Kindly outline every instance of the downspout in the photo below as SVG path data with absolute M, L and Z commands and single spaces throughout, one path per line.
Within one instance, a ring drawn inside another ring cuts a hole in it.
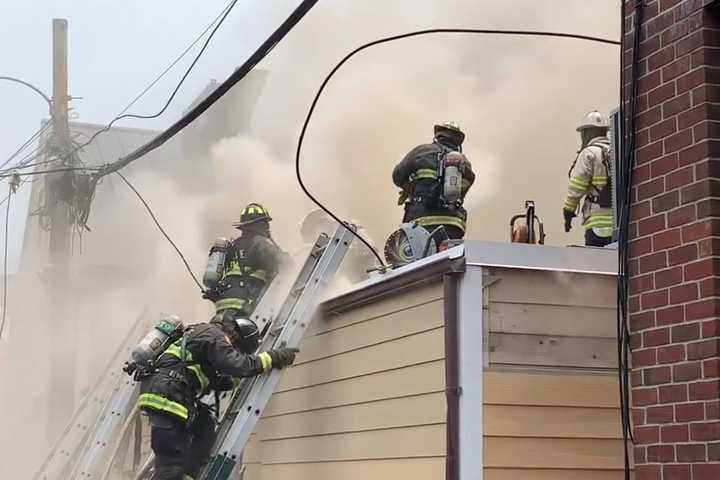
M 461 390 L 459 383 L 459 359 L 458 352 L 459 290 L 458 283 L 460 273 L 453 272 L 445 275 L 443 283 L 444 291 L 444 316 L 445 326 L 444 330 L 445 364 L 446 421 L 446 480 L 459 480 L 459 443 L 460 439 L 459 430 L 459 405 Z

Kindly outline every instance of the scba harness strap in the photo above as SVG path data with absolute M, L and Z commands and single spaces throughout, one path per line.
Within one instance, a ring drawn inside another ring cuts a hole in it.
M 597 204 L 602 208 L 612 208 L 612 172 L 609 160 L 609 147 L 595 143 L 595 146 L 601 149 L 601 160 L 605 168 L 606 176 L 604 179 L 598 177 L 593 177 L 590 184 L 598 185 L 594 182 L 603 183 L 604 180 L 604 185 L 599 190 L 598 195 L 590 195 L 586 198 L 591 202 Z

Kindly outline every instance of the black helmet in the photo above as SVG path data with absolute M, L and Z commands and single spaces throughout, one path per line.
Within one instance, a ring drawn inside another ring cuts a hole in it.
M 272 219 L 267 210 L 261 205 L 257 203 L 250 203 L 242 211 L 239 222 L 234 223 L 233 226 L 240 229 L 248 225 L 264 221 L 267 222 L 271 221 Z
M 235 329 L 240 339 L 237 341 L 235 346 L 244 353 L 249 354 L 255 353 L 260 343 L 260 333 L 256 324 L 252 321 L 248 319 L 240 317 L 236 317 L 234 321 L 235 325 Z
M 451 141 L 454 145 L 461 146 L 465 138 L 465 134 L 457 123 L 453 121 L 440 124 L 434 125 L 434 134 L 436 139 L 446 138 Z
M 211 321 L 211 323 L 219 323 L 230 336 L 233 346 L 244 353 L 249 354 L 255 353 L 260 343 L 260 333 L 256 324 L 252 321 L 244 317 L 236 310 L 232 309 L 228 309 L 216 315 Z

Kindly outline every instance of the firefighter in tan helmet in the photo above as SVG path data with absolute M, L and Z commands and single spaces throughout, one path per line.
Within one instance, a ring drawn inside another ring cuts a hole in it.
M 603 247 L 611 243 L 614 222 L 612 208 L 612 193 L 610 159 L 610 142 L 608 136 L 609 125 L 606 117 L 597 111 L 591 111 L 585 115 L 577 129 L 581 137 L 581 148 L 570 169 L 567 194 L 564 202 L 563 211 L 566 233 L 572 229 L 572 219 L 576 216 L 579 208 L 582 215 L 582 224 L 585 229 L 585 245 L 590 246 Z M 579 202 L 584 199 L 581 208 Z
M 358 242 L 353 242 L 342 264 L 341 273 L 349 280 L 354 283 L 362 281 L 368 278 L 368 271 L 376 266 L 374 256 L 368 251 L 366 247 Z M 300 231 L 303 243 L 307 245 L 311 244 L 317 240 L 318 237 L 322 232 L 331 237 L 339 225 L 336 221 L 320 209 L 316 209 L 307 214 L 300 223 Z M 369 241 L 367 233 L 357 222 L 350 220 L 349 225 L 357 231 L 364 238 Z

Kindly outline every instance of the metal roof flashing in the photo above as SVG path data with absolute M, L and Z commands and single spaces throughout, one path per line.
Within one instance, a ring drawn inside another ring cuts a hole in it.
M 442 280 L 443 275 L 450 273 L 464 272 L 466 268 L 479 267 L 488 267 L 566 272 L 602 275 L 617 275 L 617 251 L 611 249 L 576 247 L 556 247 L 540 245 L 478 241 L 466 241 L 463 245 L 455 247 L 413 263 L 381 274 L 376 274 L 371 278 L 355 285 L 350 290 L 324 301 L 321 307 L 325 314 L 340 313 L 420 285 Z
M 350 290 L 325 301 L 321 307 L 325 314 L 339 313 L 380 299 L 389 295 L 395 294 L 413 287 L 441 280 L 443 275 L 448 273 L 465 271 L 465 247 L 460 245 L 405 266 L 382 273 L 377 273 L 369 279 L 354 285 Z
M 542 245 L 477 241 L 465 241 L 466 259 L 468 267 L 493 267 L 532 270 L 559 271 L 573 273 L 582 273 L 604 275 L 617 275 L 618 265 L 618 251 L 612 249 L 585 247 L 558 247 Z

